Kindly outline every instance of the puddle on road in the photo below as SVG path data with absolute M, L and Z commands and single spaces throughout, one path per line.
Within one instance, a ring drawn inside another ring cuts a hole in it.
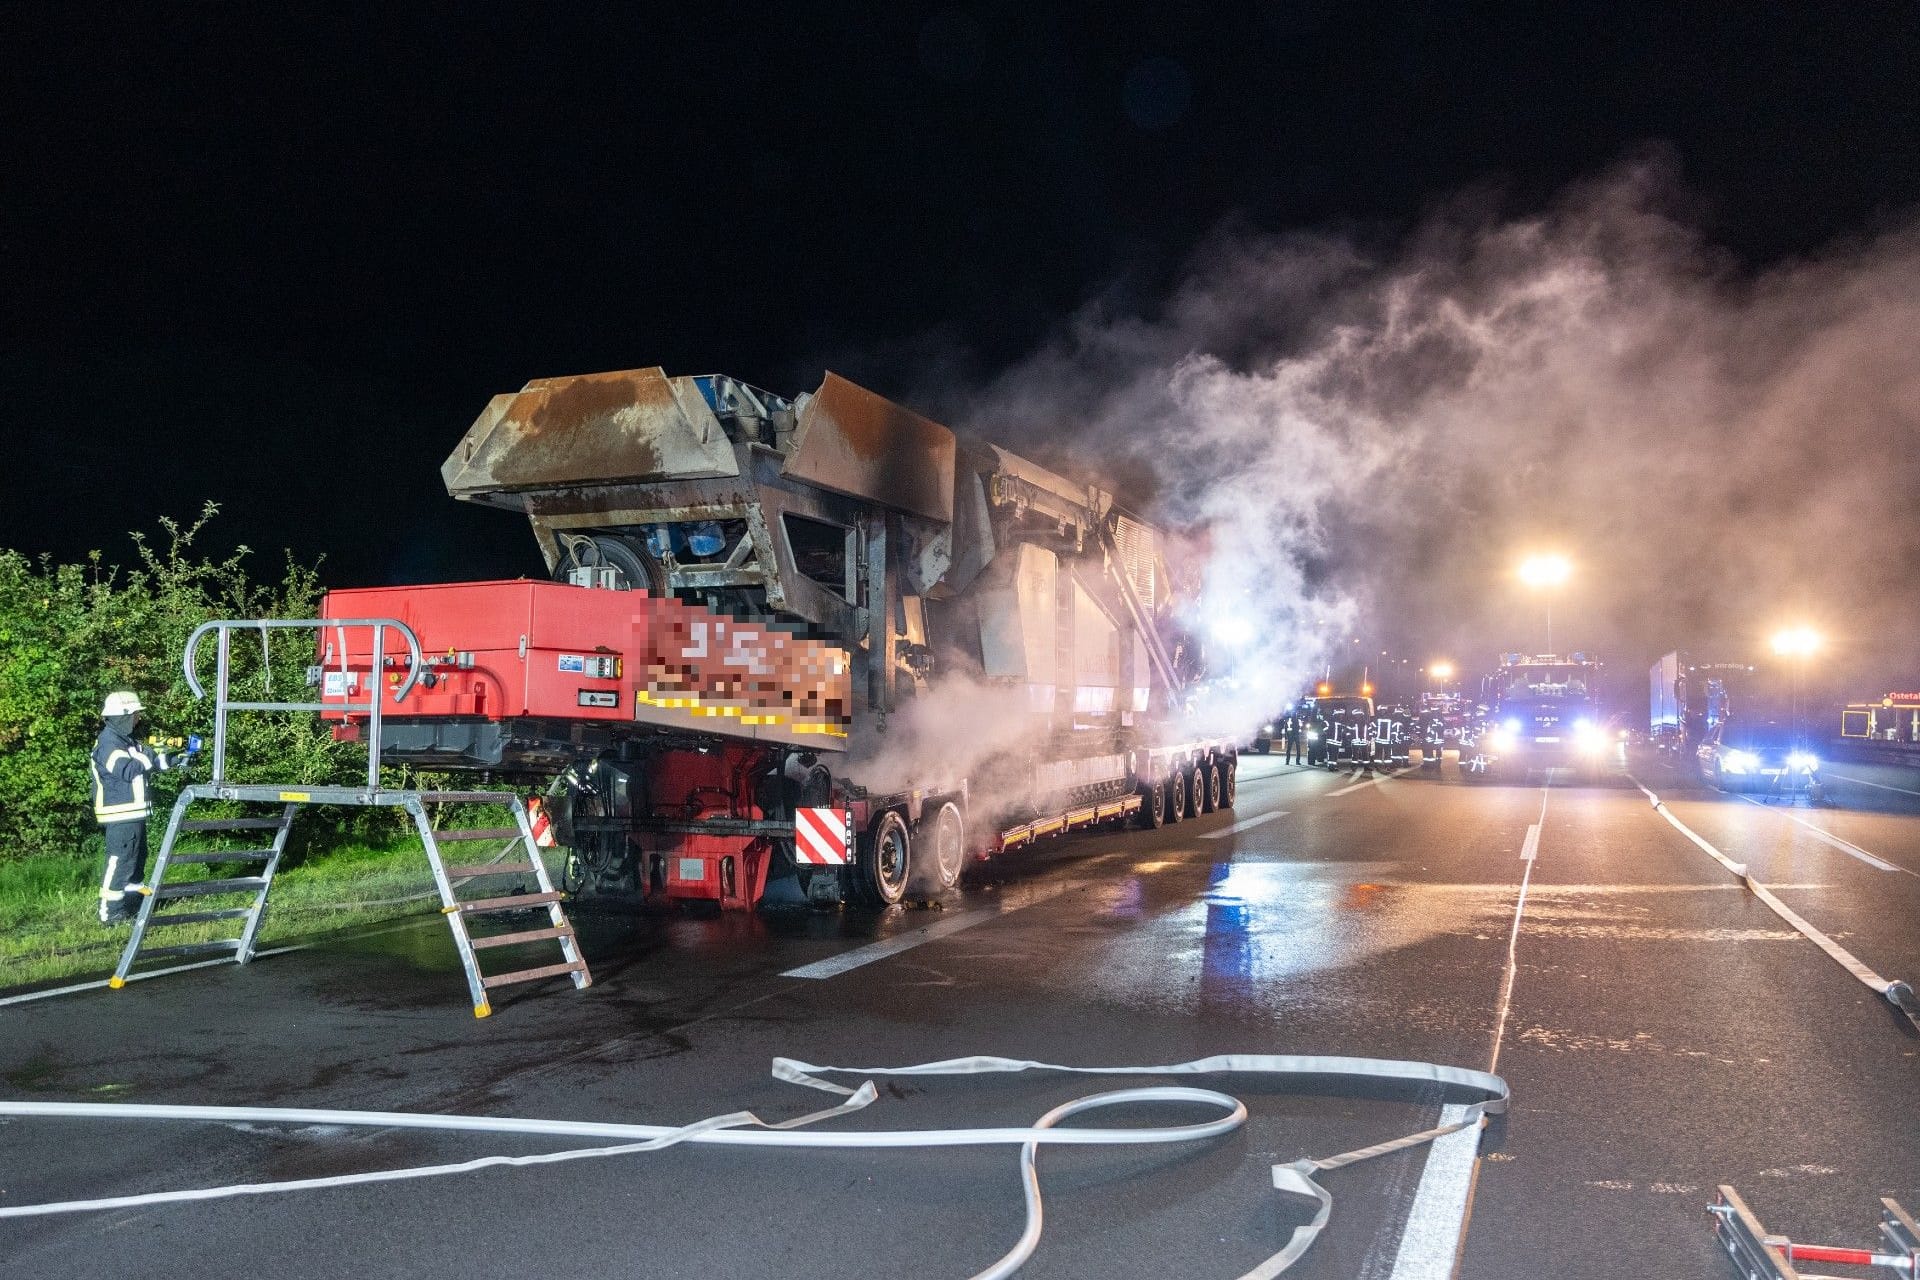
M 448 926 L 436 921 L 423 921 L 417 926 L 372 934 L 351 936 L 315 947 L 316 955 L 331 959 L 372 958 L 399 960 L 416 969 L 431 973 L 460 973 L 461 967 Z

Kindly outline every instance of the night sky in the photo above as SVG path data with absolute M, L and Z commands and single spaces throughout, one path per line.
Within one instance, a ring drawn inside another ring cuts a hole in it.
M 1920 8 L 1910 0 L 1808 5 L 1359 5 L 1318 0 L 1243 6 L 841 5 L 374 6 L 86 5 L 9 6 L 0 241 L 8 297 L 0 359 L 10 457 L 0 495 L 0 545 L 64 557 L 127 554 L 125 532 L 220 501 L 215 543 L 325 559 L 330 582 L 381 583 L 539 571 L 522 522 L 446 499 L 437 466 L 490 397 L 535 377 L 658 364 L 675 373 L 726 372 L 789 394 L 816 386 L 823 366 L 900 396 L 942 374 L 986 380 L 1036 347 L 1091 296 L 1108 292 L 1150 312 L 1198 244 L 1222 227 L 1392 238 L 1440 200 L 1475 187 L 1519 212 L 1651 143 L 1671 147 L 1707 237 L 1758 267 L 1905 216 L 1920 200 Z

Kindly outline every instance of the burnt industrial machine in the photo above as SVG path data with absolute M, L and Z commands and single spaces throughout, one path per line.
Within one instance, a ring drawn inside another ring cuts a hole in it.
M 787 399 L 723 376 L 673 377 L 653 368 L 536 381 L 492 400 L 442 468 L 453 497 L 526 515 L 554 580 L 333 591 L 325 616 L 396 618 L 418 635 L 430 669 L 383 717 L 385 760 L 548 780 L 573 892 L 753 905 L 786 883 L 814 901 L 851 896 L 882 905 L 954 885 L 966 861 L 1077 827 L 1131 820 L 1157 825 L 1233 804 L 1235 745 L 1177 732 L 1183 690 L 1196 673 L 1195 651 L 1176 622 L 1178 565 L 1157 530 L 1119 508 L 1112 495 L 930 421 L 830 373 L 818 390 Z M 344 632 L 322 647 L 315 676 L 341 735 L 358 733 L 363 717 L 346 708 L 396 662 Z

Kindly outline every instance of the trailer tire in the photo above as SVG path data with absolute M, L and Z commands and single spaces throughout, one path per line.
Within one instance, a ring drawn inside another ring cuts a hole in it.
M 1212 761 L 1204 769 L 1205 788 L 1204 793 L 1205 799 L 1204 810 L 1209 813 L 1217 811 L 1221 808 L 1222 792 L 1222 766 L 1218 761 Z
M 1187 797 L 1187 778 L 1186 771 L 1177 767 L 1165 779 L 1166 821 L 1169 825 L 1179 822 L 1186 815 Z
M 1234 807 L 1237 793 L 1237 758 L 1231 758 L 1221 766 L 1221 793 L 1220 808 L 1230 810 Z
M 1211 806 L 1207 804 L 1208 795 L 1207 772 L 1206 766 L 1202 764 L 1195 764 L 1190 771 L 1188 777 L 1188 800 L 1187 817 L 1197 818 L 1210 810 Z
M 1139 826 L 1148 829 L 1156 829 L 1166 824 L 1166 794 L 1161 785 L 1153 783 L 1143 784 L 1140 792 L 1142 802 L 1138 812 Z
M 866 905 L 883 907 L 898 904 L 905 895 L 912 872 L 911 834 L 907 824 L 896 810 L 887 810 L 873 826 L 866 839 L 861 841 L 856 862 L 855 887 L 860 898 Z
M 919 824 L 922 857 L 920 875 L 925 890 L 938 893 L 949 892 L 958 886 L 965 865 L 966 851 L 964 821 L 957 805 L 950 801 L 941 805 L 937 812 Z

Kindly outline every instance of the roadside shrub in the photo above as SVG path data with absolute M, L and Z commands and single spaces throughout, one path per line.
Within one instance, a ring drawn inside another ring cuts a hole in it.
M 220 617 L 312 617 L 322 594 L 317 568 L 287 560 L 277 580 L 255 580 L 248 572 L 249 549 L 242 545 L 224 558 L 202 555 L 194 545 L 218 509 L 210 502 L 190 525 L 162 518 L 158 541 L 135 532 L 133 564 L 112 565 L 96 550 L 81 564 L 64 564 L 0 549 L 0 860 L 96 850 L 100 837 L 92 818 L 88 756 L 100 726 L 99 710 L 106 691 L 128 687 L 143 698 L 151 731 L 171 735 L 202 734 L 211 750 L 212 705 L 194 698 L 181 670 L 181 655 L 188 636 L 201 622 Z M 238 714 L 229 719 L 228 775 L 248 780 L 320 783 L 352 780 L 365 764 L 354 745 L 337 743 L 316 715 L 295 713 L 279 715 Z M 233 649 L 234 693 L 240 697 L 293 701 L 308 699 L 304 672 L 313 659 L 308 632 L 273 632 L 269 660 L 246 633 L 235 633 Z M 170 803 L 181 774 L 158 779 L 156 804 Z M 213 645 L 203 645 L 200 677 L 212 693 Z M 194 771 L 205 777 L 207 755 Z

